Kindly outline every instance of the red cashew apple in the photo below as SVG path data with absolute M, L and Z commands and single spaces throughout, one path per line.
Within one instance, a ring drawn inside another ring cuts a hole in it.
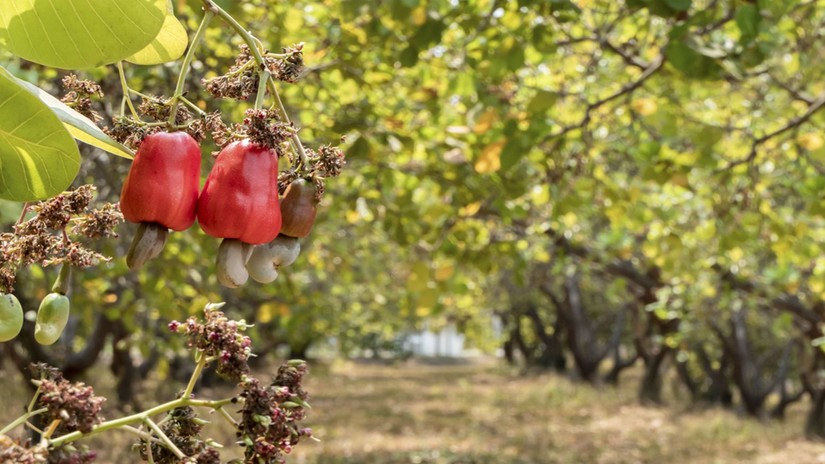
M 125 219 L 134 223 L 156 223 L 171 230 L 182 231 L 187 229 L 195 222 L 200 178 L 201 152 L 198 143 L 190 136 L 183 132 L 166 133 L 162 132 L 146 136 L 139 147 L 121 192 L 120 207 Z
M 278 196 L 278 159 L 275 150 L 253 143 L 247 139 L 229 144 L 221 150 L 207 179 L 198 201 L 197 215 L 200 226 L 207 234 L 217 238 L 234 239 L 253 245 L 269 242 L 277 236 L 281 228 L 281 215 Z
M 121 193 L 120 207 L 125 219 L 140 225 L 127 256 L 127 265 L 132 269 L 138 269 L 147 261 L 160 254 L 166 242 L 167 230 L 183 231 L 190 227 L 195 221 L 200 177 L 201 154 L 199 145 L 191 136 L 183 132 L 166 133 L 162 132 L 146 136 L 139 147 Z

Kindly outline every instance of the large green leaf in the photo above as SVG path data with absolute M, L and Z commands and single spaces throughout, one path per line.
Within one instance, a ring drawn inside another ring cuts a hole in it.
M 32 84 L 23 80 L 15 78 L 18 84 L 37 97 L 50 108 L 63 123 L 68 131 L 75 139 L 115 155 L 130 159 L 134 158 L 132 150 L 111 138 L 90 120 L 65 104 L 47 92 Z M 7 71 L 0 67 L 0 73 L 10 77 Z
M 154 40 L 160 31 L 166 16 L 167 0 L 4 0 L 0 12 L 0 46 L 28 60 L 49 66 L 68 69 L 87 68 L 116 62 L 141 50 Z
M 29 201 L 43 199 L 59 193 L 66 189 L 76 176 L 80 165 L 80 155 L 76 144 L 67 130 L 47 105 L 28 92 L 9 75 L 3 71 L 0 75 L 0 198 L 18 201 Z
M 160 64 L 176 60 L 182 56 L 188 43 L 188 35 L 186 30 L 179 20 L 175 16 L 171 4 L 170 4 L 162 27 L 159 33 L 151 43 L 141 50 L 127 58 L 126 61 L 142 65 L 151 65 Z

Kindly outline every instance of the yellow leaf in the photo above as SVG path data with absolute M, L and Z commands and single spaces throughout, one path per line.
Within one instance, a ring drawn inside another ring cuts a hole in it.
M 411 16 L 411 20 L 414 25 L 419 26 L 423 25 L 427 19 L 427 11 L 426 6 L 422 5 L 412 11 Z
M 276 307 L 274 303 L 263 303 L 258 309 L 256 318 L 257 322 L 265 324 L 271 321 L 274 317 L 276 311 Z
M 440 282 L 447 280 L 454 274 L 454 267 L 451 265 L 446 265 L 435 270 L 434 279 Z
M 124 60 L 141 65 L 154 65 L 174 61 L 181 57 L 185 51 L 188 44 L 188 35 L 186 30 L 179 20 L 175 17 L 171 4 L 169 4 L 167 13 L 160 31 L 153 41 L 141 50 Z
M 636 112 L 643 116 L 648 116 L 656 113 L 658 109 L 658 106 L 655 100 L 648 98 L 643 98 L 635 100 L 631 103 L 632 109 Z
M 690 188 L 689 180 L 685 173 L 678 172 L 673 174 L 669 180 L 670 183 L 677 186 L 687 189 Z
M 477 172 L 482 174 L 495 172 L 499 170 L 501 167 L 500 157 L 506 141 L 502 140 L 488 145 L 484 148 L 475 163 L 474 167 Z
M 815 151 L 821 148 L 825 145 L 825 141 L 819 134 L 810 132 L 808 133 L 800 134 L 797 139 L 799 144 L 807 150 L 811 151 Z
M 300 31 L 304 27 L 303 14 L 303 10 L 299 8 L 288 8 L 286 11 L 286 17 L 283 23 L 286 30 L 293 32 Z
M 367 37 L 366 32 L 362 29 L 350 23 L 343 23 L 340 28 L 346 32 L 357 40 L 359 44 L 364 45 L 367 43 Z
M 477 202 L 471 203 L 459 209 L 459 216 L 463 217 L 467 217 L 475 215 L 479 211 L 481 206 L 481 201 Z
M 495 109 L 489 108 L 478 117 L 475 123 L 473 130 L 476 134 L 482 134 L 489 130 L 498 118 L 498 115 Z

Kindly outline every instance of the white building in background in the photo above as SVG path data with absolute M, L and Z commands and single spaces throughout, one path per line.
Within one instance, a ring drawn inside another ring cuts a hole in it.
M 419 332 L 410 334 L 405 338 L 403 345 L 404 350 L 415 356 L 428 357 L 464 357 L 468 355 L 464 348 L 465 336 L 458 332 L 454 324 L 450 323 L 437 332 L 433 332 L 425 325 L 424 329 Z

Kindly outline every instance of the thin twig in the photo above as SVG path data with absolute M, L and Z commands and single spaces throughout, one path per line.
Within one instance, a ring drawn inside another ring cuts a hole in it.
M 146 418 L 144 421 L 148 427 L 152 429 L 157 436 L 167 449 L 169 449 L 174 455 L 180 459 L 187 457 L 171 440 L 163 431 L 162 429 L 149 418 Z
M 642 74 L 634 81 L 625 85 L 618 91 L 608 96 L 594 102 L 588 104 L 585 110 L 585 114 L 579 122 L 572 125 L 564 126 L 560 131 L 548 135 L 541 143 L 545 143 L 555 138 L 560 137 L 574 130 L 586 127 L 591 118 L 591 113 L 595 110 L 608 103 L 623 96 L 631 93 L 643 85 L 645 81 L 655 74 L 664 65 L 664 55 L 659 55 L 654 61 L 647 66 Z
M 732 161 L 722 168 L 718 169 L 718 172 L 729 170 L 737 166 L 754 161 L 758 154 L 759 147 L 774 138 L 784 133 L 800 126 L 810 119 L 811 117 L 825 105 L 825 92 L 814 100 L 804 113 L 792 119 L 785 125 L 773 131 L 767 133 L 753 140 L 749 154 L 745 157 L 737 160 Z

